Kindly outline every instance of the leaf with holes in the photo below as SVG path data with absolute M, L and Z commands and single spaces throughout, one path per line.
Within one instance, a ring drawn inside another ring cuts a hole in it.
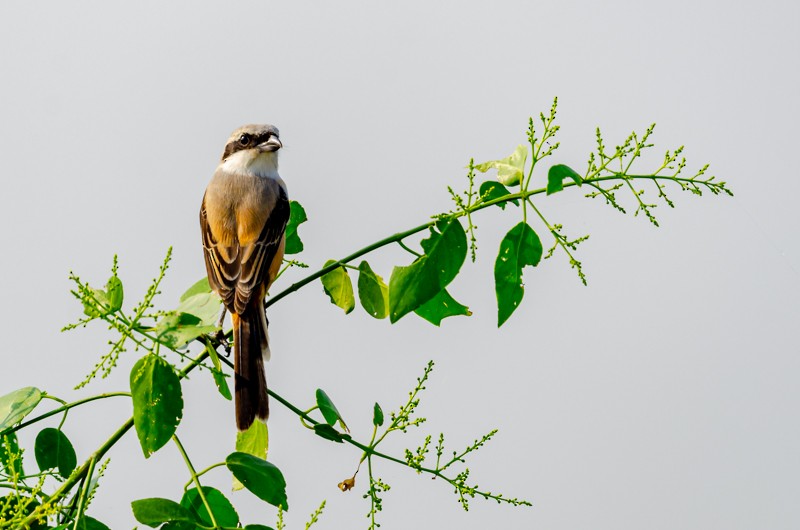
M 168 442 L 175 432 L 182 416 L 183 403 L 180 379 L 168 363 L 156 355 L 148 354 L 139 360 L 131 370 L 130 381 L 134 413 L 134 425 L 145 457 L 147 458 Z
M 416 314 L 434 325 L 439 326 L 444 318 L 462 315 L 471 317 L 472 313 L 469 308 L 459 303 L 444 289 L 432 299 L 427 302 L 415 310 Z
M 543 250 L 540 239 L 533 229 L 525 222 L 520 222 L 508 232 L 501 242 L 494 269 L 495 287 L 498 304 L 498 328 L 506 321 L 516 309 L 523 298 L 524 290 L 522 275 L 523 266 L 536 266 L 541 259 Z
M 362 305 L 366 312 L 377 319 L 383 319 L 388 316 L 389 300 L 389 290 L 383 279 L 372 270 L 367 261 L 362 261 L 359 266 L 358 289 L 359 298 Z

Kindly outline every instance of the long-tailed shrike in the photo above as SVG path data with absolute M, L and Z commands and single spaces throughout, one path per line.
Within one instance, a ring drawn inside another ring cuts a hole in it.
M 235 130 L 228 140 L 221 160 L 206 190 L 200 212 L 200 220 L 206 267 L 210 286 L 221 298 L 227 311 L 231 312 L 233 325 L 236 423 L 239 430 L 246 430 L 257 417 L 266 421 L 269 412 L 267 389 L 263 363 L 269 356 L 267 328 L 268 324 L 263 303 L 269 287 L 279 271 L 284 253 L 285 241 L 284 231 L 290 215 L 290 207 L 285 184 L 278 173 L 278 151 L 282 146 L 277 128 L 270 125 L 247 125 Z

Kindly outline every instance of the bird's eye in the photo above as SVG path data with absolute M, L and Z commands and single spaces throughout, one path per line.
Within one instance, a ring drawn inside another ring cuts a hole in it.
M 249 135 L 245 134 L 244 134 L 242 135 L 241 135 L 238 141 L 241 146 L 246 146 L 250 144 L 251 139 Z

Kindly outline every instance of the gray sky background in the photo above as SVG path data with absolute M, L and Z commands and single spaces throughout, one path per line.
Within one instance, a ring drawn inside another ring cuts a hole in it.
M 299 405 L 312 406 L 314 389 L 324 387 L 344 413 L 356 437 L 369 439 L 372 402 L 390 410 L 401 403 L 429 358 L 438 363 L 419 409 L 428 424 L 385 445 L 396 455 L 442 429 L 454 450 L 495 427 L 500 434 L 470 461 L 471 477 L 484 488 L 532 500 L 534 508 L 511 508 L 477 500 L 463 513 L 448 486 L 382 461 L 376 473 L 394 487 L 385 495 L 382 528 L 708 529 L 797 528 L 800 524 L 797 321 L 800 250 L 797 193 L 799 7 L 793 2 L 698 2 L 409 2 L 397 3 L 159 2 L 5 2 L 0 5 L 0 148 L 3 158 L 0 224 L 4 227 L 0 316 L 5 324 L 1 394 L 31 384 L 70 401 L 85 394 L 71 390 L 105 350 L 108 333 L 99 325 L 65 335 L 57 331 L 82 313 L 68 291 L 70 269 L 98 286 L 106 281 L 113 253 L 118 253 L 128 302 L 139 300 L 170 244 L 175 254 L 159 304 L 173 308 L 181 292 L 204 275 L 197 218 L 200 199 L 231 130 L 248 122 L 274 122 L 285 140 L 280 172 L 311 218 L 300 230 L 307 250 L 299 257 L 315 267 L 451 207 L 445 186 L 463 189 L 466 162 L 504 157 L 523 141 L 527 120 L 559 97 L 562 147 L 552 160 L 583 169 L 599 125 L 609 146 L 656 121 L 656 159 L 666 150 L 685 143 L 690 170 L 711 162 L 711 172 L 730 183 L 736 198 L 698 198 L 674 190 L 675 210 L 658 207 L 662 229 L 584 198 L 574 190 L 539 201 L 544 211 L 571 235 L 592 235 L 580 250 L 590 286 L 583 288 L 562 254 L 527 272 L 523 305 L 498 332 L 491 269 L 501 235 L 518 220 L 514 211 L 479 215 L 479 262 L 466 268 L 450 290 L 475 313 L 435 328 L 411 315 L 393 327 L 358 310 L 345 318 L 314 283 L 270 310 L 273 358 L 267 371 L 271 387 Z M 291 507 L 287 528 L 297 530 L 323 498 L 329 503 L 318 528 L 365 528 L 364 472 L 355 491 L 343 495 L 335 485 L 352 472 L 360 455 L 349 447 L 328 443 L 301 428 L 295 416 L 273 402 L 270 457 L 286 474 Z M 173 445 L 145 461 L 132 433 L 110 453 L 112 461 L 90 513 L 116 529 L 134 527 L 129 501 L 154 495 L 177 499 L 188 477 Z M 233 410 L 203 373 L 184 385 L 186 409 L 179 431 L 198 468 L 221 460 L 234 446 Z M 72 413 L 65 429 L 84 459 L 129 415 L 130 405 L 120 397 Z M 245 522 L 273 523 L 275 512 L 245 491 L 231 496 Z M 128 352 L 112 378 L 91 385 L 89 392 L 124 389 L 138 353 Z M 398 248 L 369 259 L 387 280 L 393 265 L 409 261 Z M 228 491 L 227 471 L 209 473 L 210 484 Z

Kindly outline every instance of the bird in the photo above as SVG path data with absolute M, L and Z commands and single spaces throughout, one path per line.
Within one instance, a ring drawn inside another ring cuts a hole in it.
M 227 310 L 232 316 L 234 361 L 235 415 L 238 431 L 246 431 L 257 418 L 266 422 L 269 414 L 269 407 L 264 362 L 270 358 L 267 320 L 264 303 L 269 288 L 280 270 L 285 250 L 285 231 L 290 215 L 290 206 L 286 185 L 278 173 L 278 151 L 283 147 L 278 130 L 274 125 L 249 124 L 236 129 L 227 140 L 222 157 L 204 193 L 200 211 L 200 223 L 206 270 L 210 287 L 218 294 L 223 303 L 221 323 Z

